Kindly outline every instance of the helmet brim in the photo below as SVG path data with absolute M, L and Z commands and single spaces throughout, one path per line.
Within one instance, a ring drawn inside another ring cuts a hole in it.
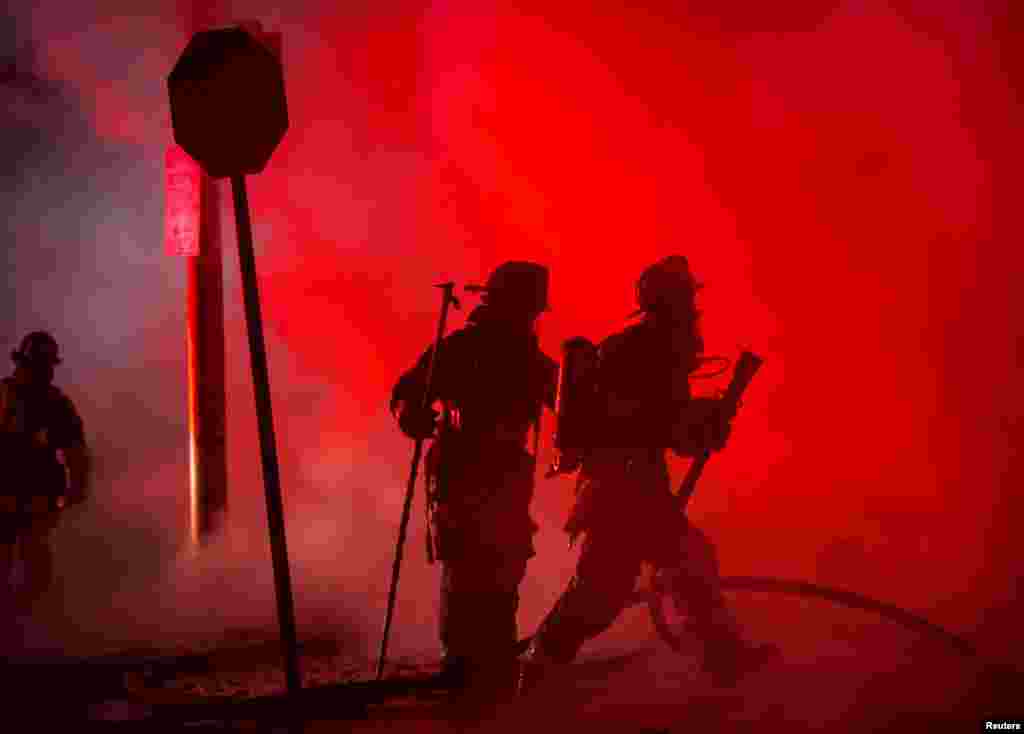
M 520 294 L 500 288 L 495 288 L 479 284 L 470 284 L 463 287 L 467 292 L 478 293 L 485 297 L 489 304 L 494 304 L 496 301 L 502 305 L 508 305 L 524 311 L 537 310 L 541 312 L 547 312 L 551 310 L 550 302 L 546 302 L 542 304 L 531 303 L 528 298 L 523 298 Z
M 20 364 L 42 364 L 57 365 L 61 364 L 63 360 L 58 357 L 52 357 L 48 359 L 34 359 L 30 358 L 18 351 L 11 351 L 11 357 L 14 362 Z

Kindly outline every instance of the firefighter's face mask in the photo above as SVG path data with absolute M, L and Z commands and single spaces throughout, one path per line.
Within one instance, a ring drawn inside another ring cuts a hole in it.
M 696 293 L 702 286 L 694 278 L 690 271 L 686 258 L 681 256 L 670 256 L 646 269 L 640 277 L 636 285 L 636 299 L 641 310 L 648 312 L 661 312 L 667 315 L 683 314 L 693 309 Z
M 60 364 L 59 349 L 55 340 L 47 332 L 33 332 L 24 338 L 18 350 L 11 355 L 18 367 L 28 378 L 33 384 L 48 384 L 53 381 L 55 364 Z
M 53 381 L 55 374 L 55 363 L 49 360 L 41 359 L 22 359 L 18 363 L 26 375 L 33 384 L 42 385 L 49 385 Z
M 484 302 L 491 320 L 504 324 L 517 330 L 533 328 L 543 312 L 534 302 L 523 302 L 519 300 L 485 297 Z

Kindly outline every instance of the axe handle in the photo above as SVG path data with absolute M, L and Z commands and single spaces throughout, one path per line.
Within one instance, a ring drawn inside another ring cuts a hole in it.
M 680 509 L 685 512 L 687 505 L 695 490 L 698 481 L 711 455 L 710 451 L 705 450 L 702 454 L 694 459 L 690 465 L 677 494 Z
M 723 401 L 723 408 L 731 418 L 736 415 L 742 395 L 750 383 L 755 373 L 762 363 L 762 359 L 750 352 L 744 352 L 727 389 Z M 680 486 L 677 496 L 680 508 L 684 513 L 696 487 L 697 483 L 712 453 L 711 451 L 705 450 L 693 460 Z

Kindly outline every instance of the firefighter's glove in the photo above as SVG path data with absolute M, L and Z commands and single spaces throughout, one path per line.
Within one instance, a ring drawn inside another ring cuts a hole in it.
M 429 439 L 434 433 L 439 412 L 431 408 L 424 408 L 417 406 L 407 406 L 399 415 L 399 426 L 401 431 L 410 438 L 417 440 Z
M 727 444 L 731 431 L 731 416 L 720 399 L 700 397 L 691 399 L 687 406 L 685 419 L 679 427 L 683 430 L 676 436 L 676 451 L 683 455 L 695 456 L 706 451 L 719 451 Z
M 692 424 L 696 429 L 702 449 L 709 451 L 719 451 L 724 448 L 731 434 L 731 416 L 726 409 L 723 401 L 715 398 L 696 398 L 695 415 L 696 423 Z
M 35 516 L 46 515 L 54 511 L 54 499 L 46 496 L 34 496 L 29 500 L 28 507 L 29 513 Z

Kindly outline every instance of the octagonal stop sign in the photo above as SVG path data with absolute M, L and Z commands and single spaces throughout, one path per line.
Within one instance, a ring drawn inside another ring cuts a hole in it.
M 234 203 L 240 269 L 249 343 L 274 577 L 288 691 L 291 695 L 301 688 L 294 611 L 284 525 L 284 516 L 265 347 L 245 175 L 262 172 L 288 126 L 282 69 L 277 56 L 240 26 L 205 31 L 195 34 L 169 75 L 168 80 L 174 139 L 213 178 L 230 177 Z
M 288 122 L 282 67 L 274 53 L 241 27 L 231 27 L 200 32 L 194 35 L 168 77 L 174 140 L 214 178 L 260 173 L 287 130 Z

